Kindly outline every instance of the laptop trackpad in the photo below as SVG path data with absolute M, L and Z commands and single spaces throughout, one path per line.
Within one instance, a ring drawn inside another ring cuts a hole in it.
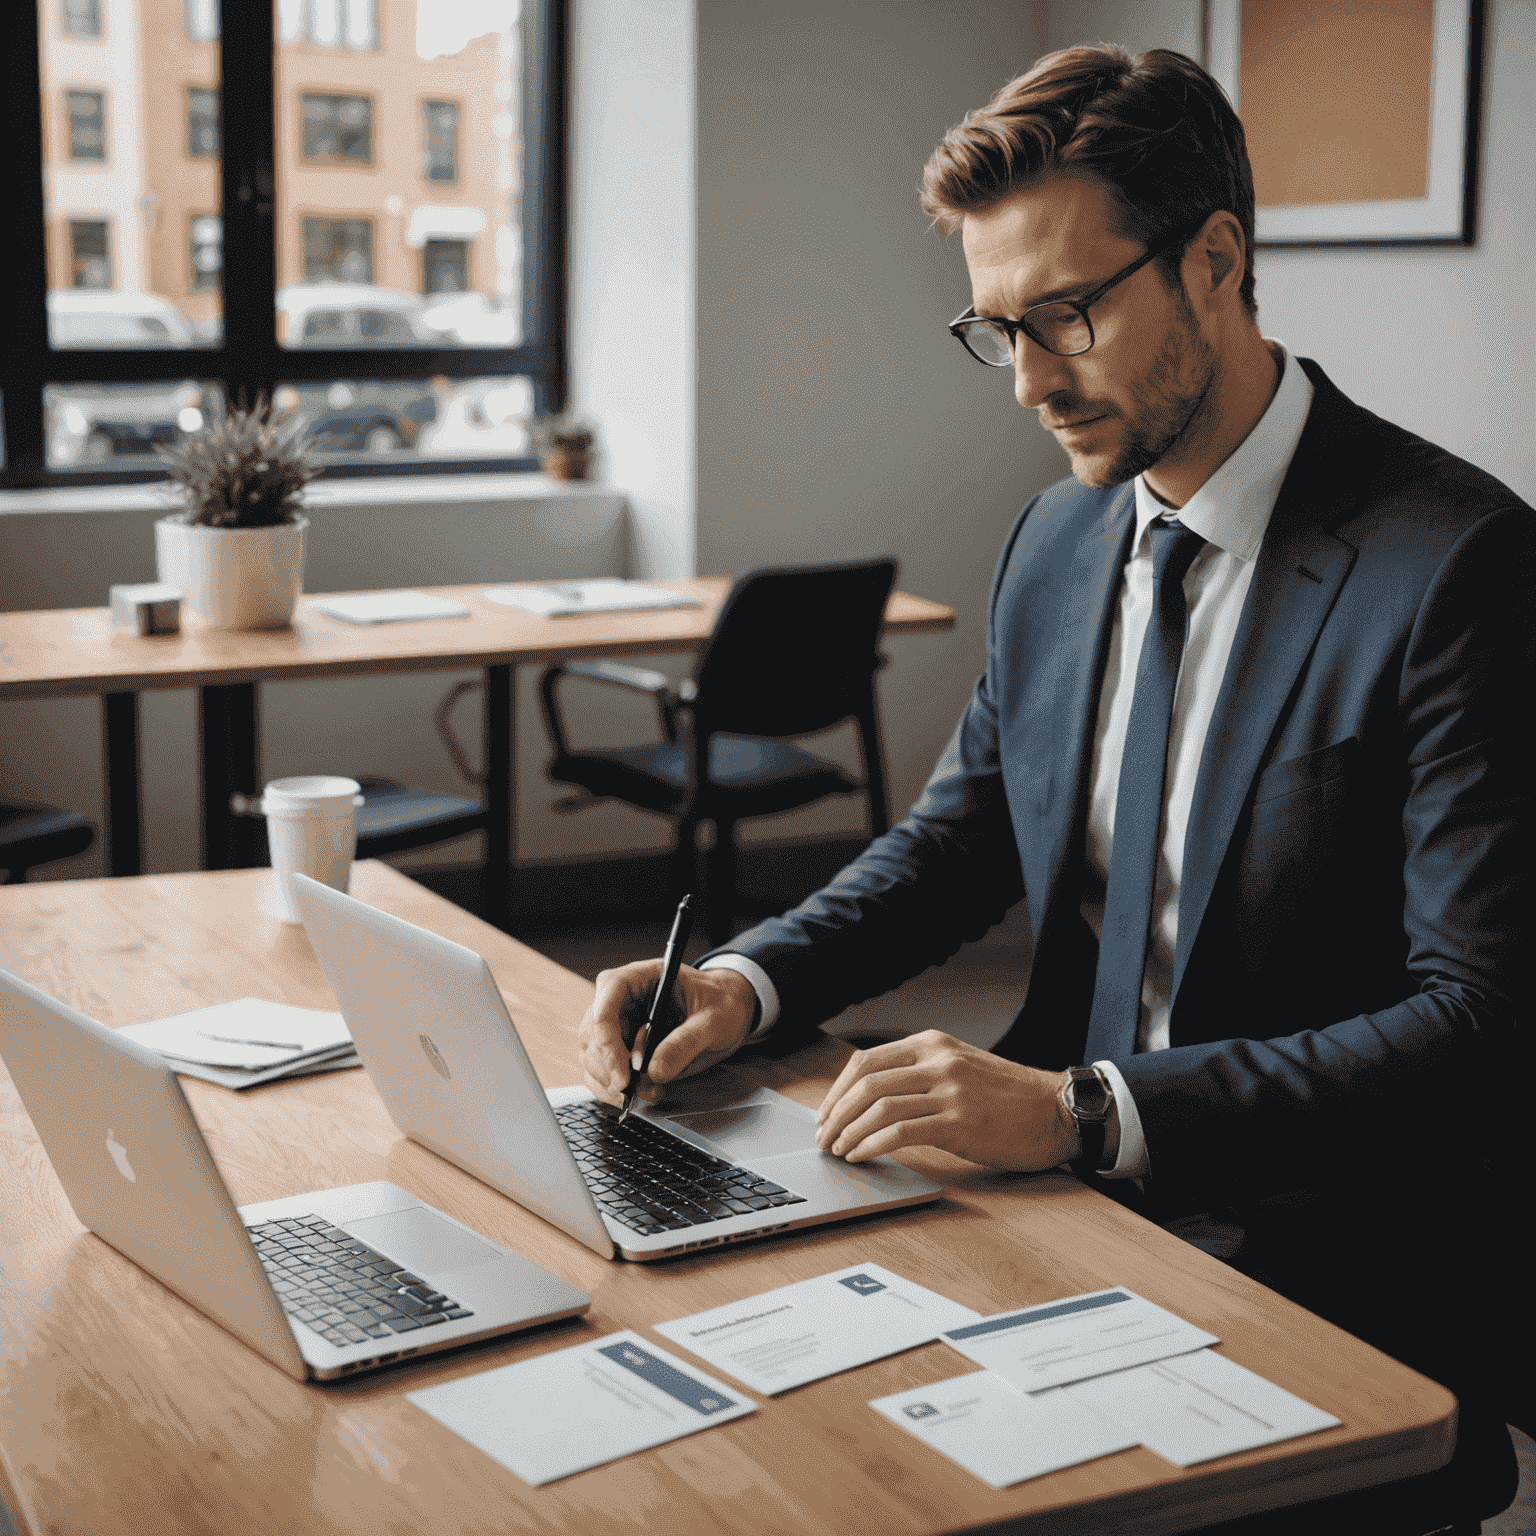
M 489 1262 L 504 1261 L 504 1253 L 423 1206 L 405 1211 L 344 1222 L 345 1230 L 416 1274 L 441 1274 Z
M 732 1106 L 727 1108 L 676 1113 L 667 1116 L 668 1120 L 704 1137 L 723 1155 L 734 1160 L 747 1160 L 813 1149 L 815 1142 L 814 1116 L 790 1107 L 770 1102 Z

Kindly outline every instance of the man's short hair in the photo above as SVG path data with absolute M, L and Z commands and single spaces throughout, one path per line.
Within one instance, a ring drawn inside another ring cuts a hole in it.
M 922 208 L 951 232 L 967 213 L 981 212 L 1049 175 L 1076 176 L 1103 184 L 1110 196 L 1115 233 L 1150 246 L 1184 228 L 1197 228 L 1213 211 L 1231 212 L 1242 226 L 1246 248 L 1241 299 L 1254 315 L 1254 193 L 1243 128 L 1222 90 L 1205 71 L 1183 54 L 1158 48 L 1135 58 L 1119 45 L 1079 46 L 1047 55 L 948 132 L 927 163 L 922 184 Z M 1165 280 L 1175 287 L 1186 244 L 1158 259 Z

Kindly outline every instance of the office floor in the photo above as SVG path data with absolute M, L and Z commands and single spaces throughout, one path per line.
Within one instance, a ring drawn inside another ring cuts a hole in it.
M 829 1031 L 847 1039 L 891 1038 L 935 1027 L 983 1048 L 993 1044 L 1009 1025 L 1017 1007 L 1020 945 L 1028 941 L 1017 921 L 1011 919 L 977 943 L 964 948 L 944 966 L 909 981 L 901 990 L 851 1008 L 827 1026 Z M 521 937 L 571 970 L 593 979 L 601 969 L 660 953 L 666 939 L 666 922 L 606 921 L 590 924 L 518 929 Z M 1482 1524 L 1483 1536 L 1529 1536 L 1536 1531 L 1536 1442 L 1518 1430 L 1510 1430 L 1521 1466 L 1517 1501 L 1501 1515 Z M 689 949 L 693 959 L 709 946 L 697 938 Z M 0 1524 L 0 1536 L 9 1535 Z

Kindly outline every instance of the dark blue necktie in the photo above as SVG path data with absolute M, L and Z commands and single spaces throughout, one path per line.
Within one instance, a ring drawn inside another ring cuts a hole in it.
M 1112 846 L 1085 1061 L 1127 1058 L 1135 1049 L 1156 868 L 1170 721 L 1187 626 L 1183 579 L 1204 540 L 1175 520 L 1153 523 L 1149 530 L 1153 554 L 1154 604 L 1139 658 L 1124 753 L 1118 783 Z

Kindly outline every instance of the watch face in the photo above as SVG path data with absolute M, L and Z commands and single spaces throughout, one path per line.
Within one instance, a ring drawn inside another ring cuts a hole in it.
M 1087 1120 L 1099 1120 L 1107 1117 L 1112 1097 L 1107 1085 L 1097 1072 L 1086 1072 L 1081 1075 L 1074 1073 L 1071 1084 L 1071 1105 L 1077 1115 Z

